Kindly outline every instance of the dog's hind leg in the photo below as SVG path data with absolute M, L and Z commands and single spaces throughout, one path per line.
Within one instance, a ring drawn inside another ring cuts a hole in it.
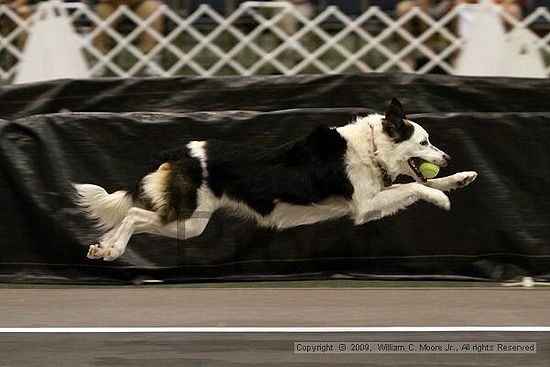
M 127 243 L 132 234 L 138 232 L 145 232 L 154 233 L 157 226 L 158 219 L 156 213 L 135 207 L 131 207 L 121 222 L 121 223 L 102 236 L 98 243 L 90 246 L 87 257 L 91 259 L 96 259 L 103 258 L 106 260 L 114 260 L 123 253 Z
M 199 205 L 190 218 L 175 221 L 165 224 L 162 223 L 157 213 L 139 208 L 131 208 L 121 224 L 112 231 L 106 238 L 107 243 L 103 245 L 102 253 L 103 260 L 110 261 L 114 260 L 123 254 L 132 235 L 140 233 L 146 233 L 179 239 L 183 240 L 201 235 L 208 223 L 214 209 L 210 203 L 205 203 L 205 205 Z
M 379 193 L 369 200 L 366 201 L 364 207 L 360 208 L 354 219 L 356 225 L 358 225 L 393 214 L 400 210 L 404 209 L 419 200 L 424 200 L 446 210 L 450 210 L 450 200 L 442 191 L 424 186 L 418 183 L 409 183 L 407 184 L 397 184 Z
M 183 240 L 199 236 L 203 233 L 209 221 L 213 211 L 202 210 L 198 207 L 191 217 L 184 220 L 180 220 L 174 221 L 165 225 L 161 228 L 161 235 L 178 239 Z
M 95 258 L 101 253 L 104 260 L 110 261 L 116 259 L 125 251 L 128 241 L 134 233 L 147 233 L 181 239 L 186 239 L 200 235 L 206 226 L 212 212 L 217 209 L 218 201 L 203 181 L 200 162 L 193 158 L 183 158 L 177 161 L 166 162 L 160 165 L 157 170 L 145 176 L 141 183 L 141 198 L 150 203 L 151 211 L 135 207 L 129 209 L 126 216 L 119 225 L 104 237 L 107 246 L 101 245 L 101 249 L 93 248 L 90 252 L 96 251 Z
M 99 253 L 105 261 L 112 261 L 119 257 L 126 249 L 128 241 L 134 233 L 145 233 L 159 234 L 161 225 L 155 212 L 133 207 L 128 212 L 126 216 L 120 224 L 104 236 L 100 242 L 100 249 L 94 258 L 98 258 Z M 89 255 L 92 250 L 92 247 L 90 247 Z

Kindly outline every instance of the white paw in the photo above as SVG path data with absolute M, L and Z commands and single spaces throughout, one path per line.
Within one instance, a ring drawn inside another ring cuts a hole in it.
M 427 201 L 440 208 L 448 211 L 451 207 L 451 203 L 449 198 L 443 192 L 439 190 L 432 189 L 428 191 L 426 191 L 424 199 Z
M 87 255 L 88 258 L 91 259 L 97 259 L 102 258 L 105 252 L 104 248 L 99 244 L 93 244 L 95 245 L 90 245 L 89 248 Z
M 115 245 L 110 246 L 106 251 L 103 257 L 104 262 L 105 261 L 113 261 L 119 257 L 121 256 L 124 251 L 123 247 Z
M 477 177 L 477 172 L 473 171 L 463 171 L 465 172 L 460 172 L 453 175 L 454 187 L 455 188 L 462 188 L 468 185 L 474 181 Z
M 437 206 L 447 211 L 449 211 L 451 208 L 451 203 L 449 198 L 442 192 L 434 203 Z

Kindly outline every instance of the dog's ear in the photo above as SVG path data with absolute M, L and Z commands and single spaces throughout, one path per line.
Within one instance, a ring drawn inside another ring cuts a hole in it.
M 386 134 L 396 142 L 400 142 L 407 139 L 411 136 L 414 129 L 410 124 L 405 122 L 406 116 L 402 106 L 400 102 L 395 98 L 393 98 L 385 114 L 385 118 L 383 122 L 383 129 Z
M 403 119 L 407 118 L 406 117 L 402 105 L 398 99 L 392 98 L 391 102 L 386 112 L 385 117 L 388 122 L 394 124 L 396 128 L 399 128 L 402 123 L 403 125 Z

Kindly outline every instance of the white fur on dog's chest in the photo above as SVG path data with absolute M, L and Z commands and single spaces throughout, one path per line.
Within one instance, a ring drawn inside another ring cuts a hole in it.
M 337 128 L 340 135 L 346 139 L 348 146 L 348 150 L 345 157 L 346 171 L 348 178 L 354 189 L 351 206 L 352 206 L 352 215 L 354 219 L 363 212 L 368 204 L 367 202 L 377 194 L 384 189 L 383 184 L 380 179 L 380 172 L 372 155 L 375 148 L 371 136 L 371 125 L 381 119 L 381 115 L 371 115 L 359 120 L 354 124 L 347 125 Z
M 351 160 L 348 160 L 347 169 L 348 177 L 354 189 L 352 197 L 353 218 L 363 212 L 370 199 L 383 190 L 383 186 L 380 181 L 378 176 L 377 167 L 367 166 L 364 163 Z

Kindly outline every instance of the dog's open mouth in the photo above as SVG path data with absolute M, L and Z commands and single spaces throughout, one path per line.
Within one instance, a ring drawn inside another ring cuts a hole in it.
M 409 166 L 415 175 L 417 179 L 423 182 L 427 182 L 427 180 L 420 171 L 419 166 L 426 161 L 418 157 L 411 157 L 413 158 L 409 158 L 407 162 L 408 162 Z

